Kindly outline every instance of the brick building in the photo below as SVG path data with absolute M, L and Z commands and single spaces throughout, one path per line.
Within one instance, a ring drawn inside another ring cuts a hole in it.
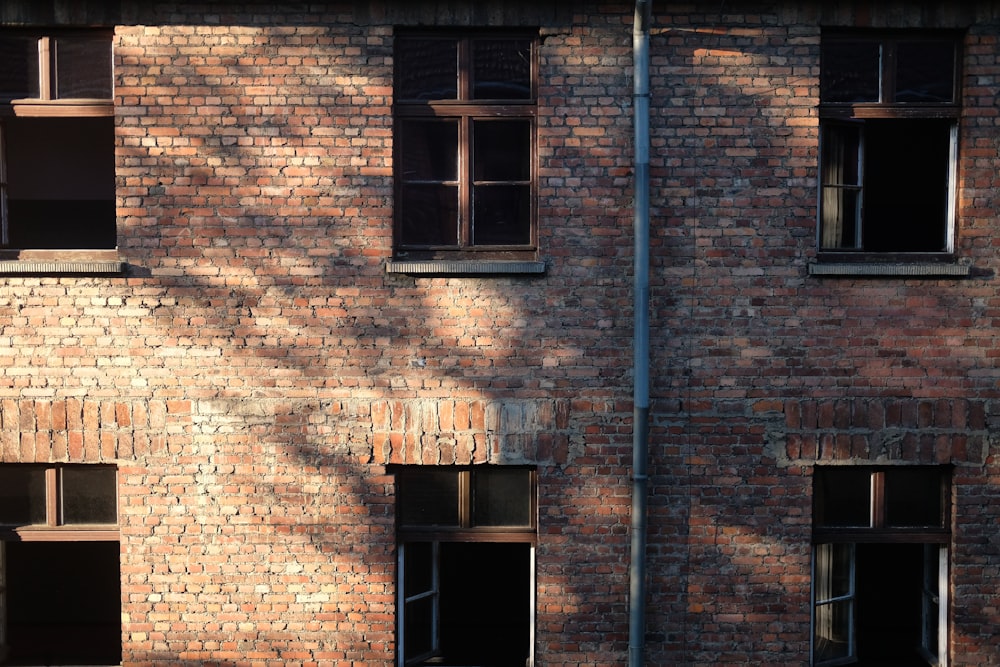
M 605 1 L 82 2 L 10 0 L 0 7 L 0 664 L 183 665 L 621 665 L 629 654 L 633 404 L 633 3 Z M 649 492 L 644 650 L 646 665 L 1000 665 L 1000 462 L 997 457 L 998 385 L 1000 187 L 1000 2 L 727 0 L 653 3 L 650 31 L 650 342 Z

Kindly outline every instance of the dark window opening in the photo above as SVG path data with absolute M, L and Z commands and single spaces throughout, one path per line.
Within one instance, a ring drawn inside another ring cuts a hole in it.
M 116 245 L 114 138 L 113 118 L 8 118 L 2 126 L 7 171 L 6 196 L 7 202 L 6 247 L 21 249 L 113 249 Z
M 425 665 L 474 665 L 494 667 L 523 667 L 532 656 L 535 518 L 535 472 L 529 468 L 496 466 L 407 466 L 397 469 L 398 608 L 398 667 Z
M 108 665 L 121 663 L 121 604 L 118 542 L 8 542 L 0 545 L 5 550 L 7 638 L 8 658 L 4 665 Z
M 816 468 L 814 476 L 813 619 L 813 664 L 819 667 L 854 664 L 866 667 L 934 667 L 947 662 L 948 558 L 949 479 L 944 467 L 842 467 Z
M 819 247 L 822 251 L 865 253 L 943 253 L 951 251 L 956 189 L 957 121 L 960 109 L 958 101 L 958 39 L 949 35 L 855 34 L 825 34 L 821 50 L 821 178 Z

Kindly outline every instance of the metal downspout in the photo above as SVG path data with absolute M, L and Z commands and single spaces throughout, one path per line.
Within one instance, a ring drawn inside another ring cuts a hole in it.
M 633 95 L 635 180 L 634 187 L 634 298 L 633 449 L 629 618 L 629 667 L 642 667 L 644 660 L 645 634 L 647 502 L 648 486 L 647 467 L 649 427 L 649 261 L 649 46 L 651 0 L 636 0 L 633 28 L 633 55 L 634 89 Z

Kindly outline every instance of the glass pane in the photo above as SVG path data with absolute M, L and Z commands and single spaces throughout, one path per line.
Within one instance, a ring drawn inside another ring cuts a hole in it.
M 75 466 L 61 469 L 62 493 L 62 522 L 67 525 L 80 524 L 117 524 L 117 473 L 115 468 L 91 466 Z
M 850 634 L 851 630 L 853 604 L 851 600 L 845 600 L 827 604 L 821 605 L 816 608 L 815 628 L 815 663 L 849 657 L 852 651 Z
M 859 203 L 861 192 L 858 188 L 824 187 L 822 204 L 823 212 L 822 218 L 823 224 L 821 248 L 826 249 L 855 249 L 860 247 L 858 230 L 859 220 Z
M 39 98 L 38 55 L 37 38 L 19 35 L 2 35 L 0 39 L 0 63 L 4 63 L 0 70 L 0 100 L 6 100 L 32 97 Z
M 526 39 L 478 39 L 473 42 L 473 99 L 530 99 L 532 94 L 531 87 L 531 41 Z
M 110 99 L 112 95 L 112 51 L 109 38 L 102 36 L 73 36 L 57 38 L 55 45 L 56 97 L 61 99 L 72 98 L 93 98 Z
M 459 476 L 457 470 L 436 469 L 403 471 L 399 473 L 399 496 L 398 511 L 400 526 L 427 526 L 431 525 L 452 526 L 459 526 Z
M 458 122 L 453 120 L 445 121 L 403 121 L 399 124 L 401 145 L 400 174 L 403 182 L 426 181 L 456 181 L 458 172 Z
M 405 547 L 404 568 L 404 596 L 408 597 L 433 590 L 433 547 L 432 543 L 423 542 L 421 543 L 407 543 Z
M 34 525 L 46 523 L 45 479 L 45 472 L 43 467 L 14 465 L 0 467 L 0 525 Z
M 886 524 L 891 527 L 943 527 L 943 506 L 941 476 L 938 470 L 920 468 L 886 470 L 885 477 Z
M 479 181 L 530 181 L 531 139 L 530 141 L 531 123 L 527 120 L 515 120 L 513 121 L 476 121 L 474 125 L 474 180 Z
M 450 185 L 404 185 L 401 189 L 400 216 L 401 222 L 401 245 L 422 246 L 453 246 L 458 244 L 458 187 Z
M 407 603 L 404 610 L 405 617 L 404 622 L 405 641 L 404 652 L 405 659 L 408 660 L 426 655 L 434 649 L 433 635 L 434 621 L 434 597 L 427 597 Z
M 531 471 L 524 469 L 474 469 L 473 474 L 473 524 L 477 526 L 528 526 L 532 524 L 531 509 Z
M 824 125 L 822 150 L 823 154 L 823 172 L 822 177 L 824 185 L 852 185 L 857 186 L 861 184 L 860 169 L 861 127 L 857 125 L 830 123 Z
M 821 101 L 825 103 L 845 103 L 878 102 L 881 76 L 881 47 L 879 43 L 866 41 L 842 41 L 824 43 L 821 50 Z
M 401 100 L 428 100 L 457 99 L 458 83 L 458 42 L 454 39 L 402 38 L 396 41 L 394 56 L 397 64 L 396 96 Z
M 815 526 L 820 527 L 868 527 L 871 523 L 871 474 L 869 470 L 845 467 L 836 469 L 817 469 L 815 481 Z
M 506 185 L 500 186 L 484 185 L 473 187 L 474 203 L 472 241 L 474 245 L 526 245 L 531 243 L 530 204 L 530 185 Z
M 897 48 L 897 64 L 895 102 L 947 103 L 954 101 L 955 65 L 955 45 L 951 42 L 920 41 L 922 42 L 901 42 Z

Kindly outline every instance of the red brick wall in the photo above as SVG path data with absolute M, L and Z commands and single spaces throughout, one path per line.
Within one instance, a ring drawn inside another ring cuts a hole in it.
M 539 665 L 618 665 L 626 661 L 631 437 L 631 5 L 597 1 L 572 7 L 389 2 L 336 5 L 128 8 L 115 22 L 119 239 L 129 278 L 0 278 L 0 455 L 3 461 L 115 461 L 120 469 L 124 664 L 132 665 L 391 665 L 395 655 L 394 485 L 387 464 L 530 463 L 539 465 L 536 658 Z M 991 433 L 996 421 L 995 165 L 997 20 L 976 22 L 965 40 L 958 252 L 976 267 L 973 279 L 823 279 L 806 275 L 815 247 L 819 27 L 864 24 L 882 27 L 965 26 L 969 16 L 945 3 L 922 14 L 855 3 L 726 2 L 654 5 L 652 131 L 653 395 L 647 656 L 656 665 L 805 665 L 809 663 L 811 472 L 817 461 L 954 463 L 952 658 L 955 665 L 998 665 L 996 490 L 1000 477 Z M 540 25 L 539 207 L 542 277 L 415 277 L 385 273 L 392 243 L 392 37 L 394 25 Z

